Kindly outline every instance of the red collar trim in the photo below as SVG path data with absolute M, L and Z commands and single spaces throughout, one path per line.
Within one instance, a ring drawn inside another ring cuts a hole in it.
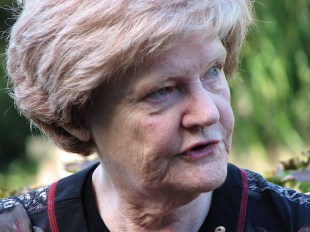
M 48 195 L 48 215 L 51 231 L 52 232 L 59 232 L 56 218 L 55 209 L 55 205 L 54 203 L 56 190 L 57 182 L 56 182 L 51 185 Z
M 238 223 L 236 232 L 240 232 L 244 231 L 244 227 L 246 218 L 247 207 L 248 197 L 248 180 L 246 172 L 242 169 L 240 169 L 242 178 L 242 191 L 241 202 L 240 206 Z

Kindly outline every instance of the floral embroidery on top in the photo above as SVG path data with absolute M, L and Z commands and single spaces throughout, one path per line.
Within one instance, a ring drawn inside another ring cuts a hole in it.
M 47 186 L 32 191 L 17 197 L 15 196 L 4 199 L 0 199 L 0 220 L 1 230 L 8 231 L 16 231 L 31 232 L 29 231 L 36 232 L 43 232 L 42 228 L 36 227 L 32 227 L 30 220 L 28 215 L 36 212 L 36 210 L 45 209 L 47 206 L 47 200 L 48 192 L 51 186 Z
M 0 214 L 6 213 L 12 211 L 15 207 L 16 205 L 21 204 L 13 198 L 8 198 L 6 199 L 0 199 Z
M 24 194 L 20 196 L 16 197 L 17 196 L 3 199 L 0 199 L 0 214 L 9 212 L 13 210 L 14 210 L 15 206 L 21 204 L 26 210 L 26 211 L 30 212 L 37 209 L 46 207 L 47 203 L 47 197 L 50 186 L 49 185 L 44 187 L 43 187 Z
M 32 191 L 18 197 L 18 198 L 28 212 L 30 212 L 37 209 L 46 207 L 47 203 L 47 199 L 49 188 L 50 190 L 50 185 L 43 187 Z
M 293 202 L 297 202 L 301 205 L 306 204 L 306 205 L 310 204 L 310 196 L 294 191 L 294 190 L 279 186 L 272 183 L 268 182 L 260 175 L 251 171 L 247 170 L 245 170 L 247 174 L 249 182 L 249 190 L 255 191 L 258 192 L 262 192 L 268 190 L 276 192 L 278 194 L 288 200 Z

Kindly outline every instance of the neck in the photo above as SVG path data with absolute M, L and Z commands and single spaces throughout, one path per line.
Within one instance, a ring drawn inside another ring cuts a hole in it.
M 95 171 L 93 175 L 93 183 L 98 209 L 102 218 L 109 230 L 114 232 L 123 231 L 158 231 L 167 232 L 198 231 L 207 216 L 211 204 L 212 192 L 199 194 L 179 193 L 166 193 L 162 191 L 157 194 L 153 192 L 149 195 L 144 193 L 134 192 L 116 188 L 105 174 L 101 164 Z

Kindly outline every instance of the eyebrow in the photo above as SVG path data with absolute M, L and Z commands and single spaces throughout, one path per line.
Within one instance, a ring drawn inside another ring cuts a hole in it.
M 164 76 L 169 77 L 166 79 L 175 79 L 175 78 L 188 75 L 189 70 L 187 65 L 177 64 L 178 61 L 180 61 L 178 57 L 174 57 L 172 60 L 173 65 L 171 65 L 171 59 L 170 62 L 160 62 L 164 64 L 163 65 L 161 71 L 162 76 Z M 217 46 L 216 50 L 215 52 L 211 52 L 211 55 L 209 55 L 208 54 L 204 56 L 205 60 L 200 62 L 200 61 L 196 64 L 194 65 L 198 65 L 202 72 L 206 72 L 213 64 L 221 63 L 225 63 L 227 56 L 227 51 L 224 46 Z M 207 57 L 211 56 L 211 58 Z M 175 63 L 173 62 L 176 61 Z

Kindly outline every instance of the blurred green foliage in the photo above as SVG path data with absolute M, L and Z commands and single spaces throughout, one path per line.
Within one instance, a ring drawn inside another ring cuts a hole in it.
M 236 123 L 233 146 L 236 154 L 251 152 L 254 146 L 258 152 L 257 156 L 266 159 L 276 155 L 278 148 L 284 149 L 296 154 L 308 148 L 310 144 L 310 69 L 309 65 L 310 51 L 310 0 L 287 0 L 283 1 L 271 0 L 260 0 L 255 3 L 256 15 L 256 25 L 252 30 L 242 51 L 242 59 L 238 78 L 231 82 L 232 98 L 232 103 L 236 117 Z
M 310 60 L 310 0 L 288 0 L 282 1 L 272 0 L 255 1 L 256 25 L 252 28 L 242 52 L 242 58 L 237 77 L 230 82 L 232 94 L 232 104 L 235 112 L 236 122 L 233 146 L 234 155 L 242 159 L 246 154 L 255 152 L 256 159 L 271 159 L 277 156 L 278 148 L 297 154 L 304 150 L 309 149 L 310 139 L 310 69 L 309 64 Z M 8 97 L 5 80 L 5 76 L 2 65 L 0 68 L 0 173 L 5 171 L 18 172 L 17 168 L 13 168 L 17 159 L 19 164 L 26 160 L 24 145 L 24 138 L 30 134 L 29 123 L 15 112 L 12 100 Z M 0 30 L 5 31 L 12 22 L 10 12 L 0 8 Z M 5 53 L 5 32 L 0 39 L 0 53 Z M 0 0 L 0 6 L 12 6 L 12 0 Z M 0 175 L 0 187 L 4 183 L 5 177 Z M 0 62 L 4 65 L 4 56 L 0 56 Z M 24 175 L 24 171 L 20 171 L 20 175 Z

